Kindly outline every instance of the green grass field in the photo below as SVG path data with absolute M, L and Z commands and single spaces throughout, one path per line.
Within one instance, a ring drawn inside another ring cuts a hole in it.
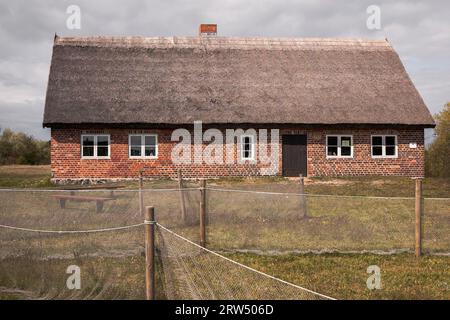
M 338 299 L 450 299 L 450 257 L 427 256 L 417 259 L 409 254 L 384 255 L 362 254 L 329 254 L 317 255 L 313 254 L 273 256 L 259 256 L 251 254 L 234 254 L 229 257 L 256 269 L 283 279 L 292 283 L 302 284 L 311 289 Z M 380 266 L 381 274 L 381 290 L 368 290 L 366 283 L 368 277 L 367 268 L 370 264 Z
M 413 180 L 406 178 L 361 177 L 336 179 L 316 178 L 306 180 L 307 204 L 307 218 L 299 217 L 299 196 L 237 193 L 208 190 L 207 204 L 208 216 L 208 247 L 217 250 L 225 250 L 230 257 L 245 264 L 283 279 L 340 299 L 450 299 L 450 256 L 428 256 L 416 260 L 412 254 L 379 255 L 369 254 L 279 254 L 284 251 L 323 250 L 338 250 L 343 251 L 412 249 L 414 241 L 414 199 L 395 199 L 324 197 L 314 195 L 345 195 L 411 197 L 414 193 Z M 124 298 L 143 298 L 142 265 L 142 232 L 121 232 L 90 236 L 36 236 L 19 232 L 1 230 L 0 235 L 0 297 L 5 299 L 46 297 L 73 298 L 87 297 Z M 95 204 L 68 202 L 66 209 L 61 209 L 49 192 L 0 192 L 0 223 L 32 228 L 60 230 L 87 229 L 120 226 L 143 222 L 139 212 L 138 192 L 129 191 L 137 187 L 136 182 L 128 182 L 126 190 L 116 192 L 118 199 L 105 203 L 104 213 L 95 213 Z M 145 205 L 154 205 L 160 223 L 197 242 L 198 238 L 198 212 L 199 190 L 185 191 L 188 219 L 187 224 L 180 221 L 179 192 L 145 191 Z M 450 200 L 425 200 L 424 249 L 433 252 L 450 252 Z M 58 187 L 51 184 L 48 166 L 0 166 L 0 188 L 20 188 L 49 189 Z M 225 179 L 207 181 L 210 188 L 294 193 L 299 191 L 298 181 L 279 178 Z M 62 280 L 67 276 L 63 267 L 73 262 L 78 257 L 84 257 L 82 261 L 91 272 L 84 291 L 77 296 L 58 288 L 64 287 Z M 424 183 L 424 197 L 450 198 L 450 181 L 441 179 L 426 179 Z M 367 266 L 375 264 L 382 268 L 382 290 L 369 291 L 366 286 Z M 169 180 L 145 181 L 145 188 L 177 188 L 177 183 Z M 17 254 L 28 255 L 31 251 L 34 261 L 47 261 L 39 267 L 30 267 L 30 260 L 10 258 Z M 263 251 L 271 251 L 272 255 L 248 253 L 229 253 L 232 249 Z M 90 191 L 88 195 L 105 195 L 100 191 Z M 196 182 L 187 182 L 187 187 L 195 187 Z M 119 273 L 119 279 L 111 276 Z

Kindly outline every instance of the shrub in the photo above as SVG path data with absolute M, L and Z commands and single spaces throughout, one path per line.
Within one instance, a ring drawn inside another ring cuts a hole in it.
M 425 167 L 427 176 L 442 177 L 450 177 L 450 103 L 447 103 L 443 110 L 438 114 L 434 116 L 437 124 L 435 130 L 436 138 L 426 152 L 426 158 Z
M 21 132 L 16 133 L 9 129 L 4 129 L 0 136 L 0 165 L 17 164 L 27 164 L 29 165 L 50 164 L 50 142 L 48 141 L 37 140 L 31 136 Z

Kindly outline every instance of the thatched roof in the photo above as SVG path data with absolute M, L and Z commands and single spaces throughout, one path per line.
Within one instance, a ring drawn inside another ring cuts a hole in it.
M 387 41 L 360 40 L 207 37 L 176 37 L 154 38 L 130 37 L 55 37 L 45 108 L 44 125 L 69 124 L 188 124 L 196 120 L 212 124 L 226 123 L 309 124 L 395 124 L 433 126 L 434 122 L 422 99 L 409 78 L 397 54 Z

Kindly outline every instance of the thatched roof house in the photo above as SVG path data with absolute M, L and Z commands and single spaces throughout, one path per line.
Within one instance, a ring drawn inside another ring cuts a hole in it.
M 52 155 L 60 160 L 66 159 L 61 150 L 69 133 L 77 141 L 76 166 L 72 173 L 67 174 L 61 161 L 52 163 L 55 177 L 66 178 L 87 178 L 134 177 L 137 169 L 127 147 L 124 155 L 115 154 L 114 144 L 129 140 L 130 130 L 143 130 L 142 134 L 155 132 L 161 145 L 165 140 L 160 137 L 170 136 L 170 128 L 182 127 L 200 119 L 207 126 L 232 127 L 279 128 L 281 136 L 295 135 L 304 137 L 280 139 L 280 146 L 284 153 L 283 145 L 303 145 L 291 152 L 304 152 L 303 161 L 293 156 L 290 166 L 295 166 L 294 162 L 306 162 L 293 171 L 311 175 L 356 174 L 392 174 L 423 175 L 423 128 L 435 126 L 428 110 L 405 70 L 399 57 L 387 40 L 248 38 L 199 36 L 195 37 L 55 37 L 44 115 L 44 126 L 52 128 Z M 90 135 L 89 130 L 99 130 L 108 135 L 108 158 L 86 156 L 84 161 L 80 135 Z M 216 166 L 205 176 L 260 174 L 258 160 L 254 163 L 243 164 L 239 167 Z M 172 175 L 178 167 L 170 162 L 158 162 L 161 157 L 145 159 L 143 154 L 139 163 L 153 163 L 155 176 Z M 109 162 L 102 172 L 89 171 L 92 161 Z M 116 170 L 115 159 L 125 159 L 129 165 Z M 202 176 L 203 169 L 184 169 L 194 176 Z M 285 172 L 282 158 L 277 175 Z M 396 154 L 387 151 L 392 143 Z M 350 143 L 351 152 L 344 148 Z M 258 143 L 250 139 L 247 144 Z M 127 137 L 122 141 L 121 134 Z

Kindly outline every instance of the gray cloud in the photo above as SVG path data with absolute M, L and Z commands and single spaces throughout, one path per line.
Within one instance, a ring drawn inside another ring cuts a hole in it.
M 53 37 L 55 32 L 61 35 L 122 35 L 169 36 L 196 35 L 199 23 L 209 22 L 219 24 L 219 35 L 238 36 L 315 37 L 345 37 L 388 38 L 399 54 L 407 70 L 432 113 L 437 113 L 450 98 L 449 92 L 450 86 L 450 2 L 445 0 L 419 1 L 401 0 L 397 1 L 323 0 L 306 0 L 302 1 L 286 0 L 268 0 L 188 1 L 184 0 L 164 1 L 143 1 L 137 0 L 119 1 L 101 0 L 97 1 L 75 0 L 68 1 L 52 0 L 34 2 L 23 0 L 1 0 L 0 5 L 0 110 L 0 128 L 9 127 L 29 133 L 41 138 L 49 138 L 49 131 L 42 129 L 42 115 Z M 66 30 L 66 8 L 72 4 L 80 5 L 82 13 L 82 30 Z M 366 28 L 366 8 L 373 3 L 381 8 L 382 30 L 372 31 Z

